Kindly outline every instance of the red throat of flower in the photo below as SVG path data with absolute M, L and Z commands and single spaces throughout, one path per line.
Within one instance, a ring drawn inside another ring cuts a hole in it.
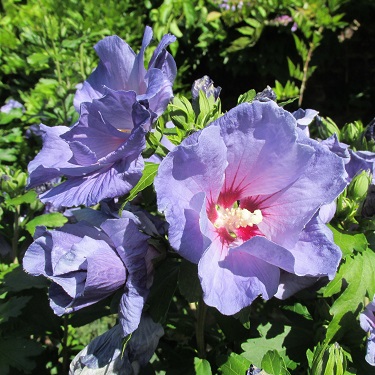
M 217 232 L 220 237 L 222 243 L 228 245 L 235 241 L 238 243 L 238 241 L 244 242 L 257 235 L 263 235 L 259 230 L 258 225 L 263 219 L 262 213 L 260 209 L 256 208 L 251 211 L 248 209 L 242 206 L 240 201 L 236 201 L 229 208 L 213 202 L 208 203 L 207 211 L 208 217 L 215 227 Z M 223 202 L 219 198 L 220 203 Z

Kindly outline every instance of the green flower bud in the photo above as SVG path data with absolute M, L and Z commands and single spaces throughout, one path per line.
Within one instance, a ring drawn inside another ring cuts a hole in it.
M 320 117 L 318 123 L 318 128 L 319 134 L 322 139 L 325 139 L 336 133 L 340 141 L 341 137 L 340 131 L 336 124 L 329 117 L 325 118 Z
M 314 355 L 310 375 L 344 375 L 347 366 L 345 354 L 337 342 L 333 344 L 329 346 L 320 345 L 315 348 Z
M 347 190 L 348 196 L 349 198 L 358 202 L 358 201 L 362 201 L 366 197 L 369 185 L 371 184 L 371 178 L 368 172 L 366 171 L 362 171 L 362 172 L 354 177 L 350 183 Z
M 341 132 L 341 139 L 346 142 L 350 144 L 354 143 L 361 135 L 363 131 L 363 126 L 361 122 L 359 121 L 354 121 L 356 122 L 346 124 L 342 129 Z
M 347 218 L 350 217 L 354 216 L 357 210 L 357 206 L 352 200 L 348 198 L 343 194 L 338 197 L 337 202 L 337 206 L 336 213 L 337 217 Z

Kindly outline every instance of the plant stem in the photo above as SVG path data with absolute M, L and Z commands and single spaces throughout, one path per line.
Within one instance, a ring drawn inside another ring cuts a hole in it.
M 68 347 L 67 349 L 68 341 L 68 317 L 66 316 L 63 317 L 64 331 L 64 335 L 61 343 L 62 345 L 62 372 L 63 374 L 67 374 L 68 372 L 68 365 L 69 367 L 68 360 L 69 360 L 68 353 Z
M 18 250 L 19 230 L 19 207 L 20 206 L 16 207 L 14 215 L 14 225 L 13 230 L 14 230 L 13 234 L 12 245 L 12 249 L 11 258 L 12 262 L 17 264 L 18 262 Z
M 197 346 L 199 359 L 200 358 L 205 358 L 206 354 L 206 350 L 204 336 L 205 321 L 206 317 L 207 310 L 207 306 L 203 300 L 202 296 L 198 302 L 197 311 L 196 336 Z
M 309 49 L 303 69 L 303 74 L 302 81 L 300 89 L 300 93 L 298 102 L 298 106 L 301 107 L 303 99 L 304 92 L 306 88 L 306 84 L 308 77 L 308 69 L 314 50 L 318 47 L 319 43 L 315 43 L 312 41 L 309 46 Z M 321 36 L 324 27 L 320 27 L 318 31 L 319 35 Z

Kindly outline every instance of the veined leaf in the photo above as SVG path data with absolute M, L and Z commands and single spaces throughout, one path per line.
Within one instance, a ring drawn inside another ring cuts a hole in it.
M 155 177 L 158 170 L 159 164 L 151 163 L 145 163 L 145 167 L 141 178 L 139 181 L 130 192 L 129 196 L 128 197 L 124 203 L 123 206 L 124 207 L 126 203 L 130 201 L 135 198 L 138 193 L 153 183 Z
M 326 341 L 328 343 L 339 334 L 351 329 L 351 325 L 344 322 L 348 319 L 355 319 L 356 314 L 363 310 L 363 300 L 366 295 L 373 296 L 375 292 L 375 254 L 371 249 L 367 249 L 364 253 L 358 253 L 354 256 L 348 256 L 345 261 L 341 266 L 336 276 L 326 288 L 323 294 L 325 297 L 329 296 L 338 291 L 337 285 L 335 288 L 329 288 L 331 283 L 336 284 L 341 280 L 341 286 L 346 285 L 345 289 L 332 305 L 330 312 L 333 317 L 327 328 Z

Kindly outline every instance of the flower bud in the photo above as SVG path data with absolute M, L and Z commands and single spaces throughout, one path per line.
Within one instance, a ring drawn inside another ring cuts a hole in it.
M 341 139 L 341 136 L 340 131 L 336 124 L 329 117 L 325 118 L 318 116 L 316 116 L 316 122 L 317 120 L 319 134 L 322 139 L 325 139 L 336 133 L 339 140 Z
M 366 196 L 371 180 L 369 173 L 367 171 L 363 171 L 359 174 L 358 174 L 353 178 L 348 187 L 348 197 L 353 200 L 358 201 L 362 201 Z
M 338 375 L 343 375 L 346 371 L 346 358 L 344 353 L 342 349 L 337 342 L 329 346 L 320 345 L 316 347 L 310 373 L 312 375 L 329 375 L 333 374 Z
M 363 126 L 361 122 L 359 121 L 355 121 L 352 123 L 348 123 L 342 128 L 341 133 L 341 139 L 346 142 L 350 144 L 351 144 L 357 140 L 361 135 L 363 131 Z

